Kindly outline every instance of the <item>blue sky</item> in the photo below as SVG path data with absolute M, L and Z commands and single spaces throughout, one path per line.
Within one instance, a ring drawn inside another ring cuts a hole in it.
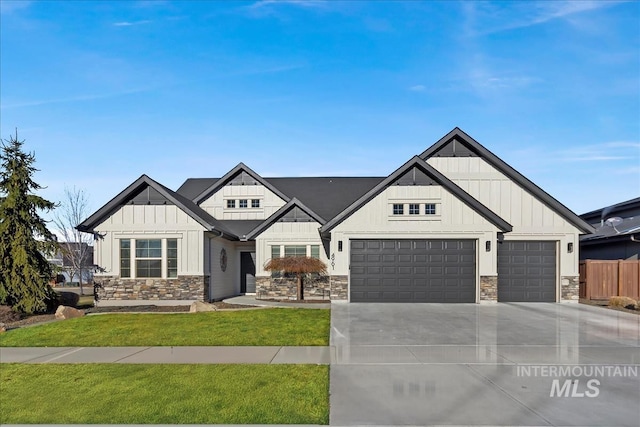
M 144 173 L 175 190 L 188 177 L 219 177 L 242 161 L 264 176 L 385 176 L 458 126 L 578 214 L 640 195 L 640 3 L 608 1 L 474 2 L 259 1 L 255 2 L 159 1 L 43 1 L 23 2 L 2 0 L 0 30 L 0 133 L 5 140 L 17 129 L 26 149 L 36 153 L 39 183 L 48 187 L 40 193 L 54 201 L 62 200 L 64 185 L 87 189 L 94 211 Z

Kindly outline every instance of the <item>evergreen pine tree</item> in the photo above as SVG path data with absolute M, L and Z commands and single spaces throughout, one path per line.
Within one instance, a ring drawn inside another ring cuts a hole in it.
M 48 283 L 52 273 L 52 268 L 44 254 L 55 251 L 56 237 L 46 228 L 46 222 L 39 215 L 40 210 L 48 211 L 54 208 L 55 204 L 34 194 L 34 191 L 44 188 L 33 181 L 35 155 L 21 151 L 24 141 L 19 141 L 17 134 L 2 142 L 0 156 L 0 303 L 12 306 L 14 310 L 26 313 L 43 312 L 52 305 L 55 295 Z

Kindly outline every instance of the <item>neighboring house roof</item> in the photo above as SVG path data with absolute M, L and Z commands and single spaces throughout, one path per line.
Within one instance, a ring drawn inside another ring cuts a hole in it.
M 218 220 L 214 218 L 192 201 L 160 184 L 146 175 L 143 175 L 130 185 L 87 219 L 76 227 L 79 230 L 85 232 L 93 232 L 94 228 L 123 206 L 131 202 L 135 202 L 147 204 L 159 204 L 168 202 L 177 206 L 204 227 L 207 231 L 216 232 L 221 236 L 231 240 L 238 240 L 238 237 L 228 229 Z
M 640 216 L 636 217 L 623 218 L 621 223 L 614 226 L 606 223 L 602 225 L 597 225 L 593 234 L 589 235 L 581 236 L 579 243 L 588 245 L 602 243 L 606 241 L 627 240 L 635 235 L 640 241 Z
M 554 198 L 514 169 L 463 131 L 457 127 L 450 132 L 421 154 L 420 157 L 425 160 L 431 157 L 437 157 L 441 156 L 445 157 L 480 157 L 519 185 L 574 226 L 586 234 L 594 232 L 593 227 Z
M 296 209 L 301 210 L 306 216 L 305 220 L 313 220 L 323 225 L 326 221 L 296 198 L 293 198 L 286 204 L 253 230 L 245 236 L 244 235 L 243 240 L 249 240 L 253 239 L 264 231 L 277 221 L 282 219 L 290 212 Z M 291 221 L 296 222 L 297 220 L 292 218 Z
M 585 213 L 581 215 L 581 218 L 590 221 L 595 228 L 594 234 L 581 236 L 580 241 L 580 245 L 590 245 L 613 242 L 630 239 L 635 240 L 637 235 L 640 241 L 640 198 L 636 198 L 630 200 Z M 605 220 L 616 217 L 620 218 L 616 224 Z
M 290 198 L 280 191 L 243 163 L 240 163 L 221 178 L 210 185 L 194 198 L 193 201 L 198 204 L 202 202 L 235 178 L 243 174 L 253 179 L 247 183 L 244 179 L 240 185 L 251 184 L 260 184 L 264 186 L 284 200 L 286 202 L 288 202 Z
M 412 169 L 416 168 L 423 172 L 426 176 L 418 177 L 417 179 L 427 180 L 432 179 L 434 183 L 443 187 L 502 231 L 507 232 L 512 231 L 512 226 L 499 216 L 470 195 L 418 156 L 415 156 L 368 192 L 331 220 L 322 226 L 320 232 L 327 233 L 350 216 L 361 207 L 379 194 L 385 189 L 400 179 L 406 179 L 405 174 L 410 173 Z
M 632 199 L 609 206 L 594 210 L 580 215 L 581 218 L 593 225 L 600 224 L 600 222 L 610 217 L 616 216 L 625 217 L 640 215 L 640 197 Z

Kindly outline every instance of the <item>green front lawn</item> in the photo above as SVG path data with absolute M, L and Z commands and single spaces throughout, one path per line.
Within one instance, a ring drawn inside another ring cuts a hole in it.
M 9 331 L 0 335 L 0 346 L 10 347 L 29 346 L 80 346 L 84 347 L 101 346 L 281 346 L 329 345 L 330 310 L 321 309 L 303 309 L 275 308 L 269 309 L 203 313 L 167 314 L 116 314 L 94 315 Z
M 27 424 L 36 423 L 59 424 L 205 424 L 225 423 L 244 424 L 329 424 L 329 368 L 325 366 L 295 365 L 125 365 L 103 364 L 47 365 L 2 364 L 0 371 L 0 424 Z

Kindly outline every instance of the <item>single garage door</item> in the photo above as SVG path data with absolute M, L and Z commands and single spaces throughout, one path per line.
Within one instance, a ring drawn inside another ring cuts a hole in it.
M 355 302 L 444 302 L 473 303 L 476 299 L 476 249 L 474 240 L 351 240 L 350 249 L 350 301 Z
M 498 245 L 498 301 L 505 302 L 556 302 L 556 241 L 504 241 Z

